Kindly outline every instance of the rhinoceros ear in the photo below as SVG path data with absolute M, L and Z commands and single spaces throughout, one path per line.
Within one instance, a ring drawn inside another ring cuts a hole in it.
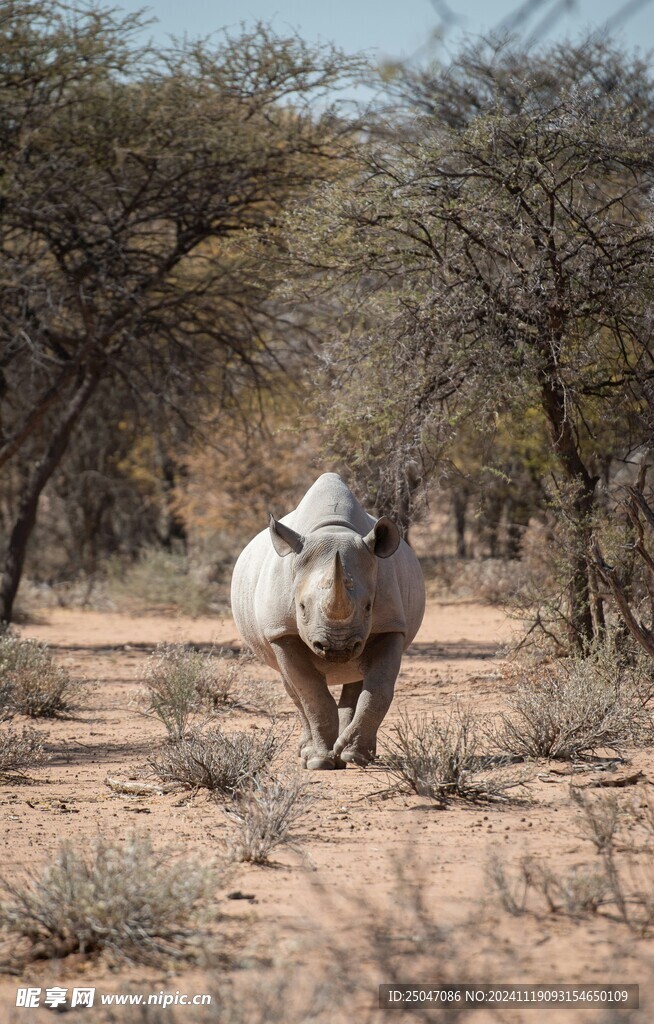
M 269 515 L 269 529 L 273 545 L 277 554 L 283 557 L 293 552 L 298 553 L 301 551 L 304 544 L 304 538 L 289 527 L 275 519 L 271 512 Z
M 397 549 L 400 543 L 401 537 L 398 527 L 386 516 L 382 516 L 376 523 L 368 535 L 364 537 L 364 542 L 372 553 L 381 558 L 386 558 L 392 555 Z

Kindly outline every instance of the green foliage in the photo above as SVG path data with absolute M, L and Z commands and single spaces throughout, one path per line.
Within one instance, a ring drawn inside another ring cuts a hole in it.
M 651 228 L 647 197 L 654 183 L 654 145 L 646 102 L 630 110 L 632 97 L 653 94 L 648 68 L 618 52 L 588 44 L 581 81 L 572 76 L 573 47 L 553 47 L 539 56 L 534 80 L 532 55 L 507 47 L 465 49 L 449 67 L 432 71 L 434 106 L 425 114 L 422 94 L 405 93 L 408 120 L 396 124 L 362 150 L 358 180 L 321 189 L 314 202 L 295 213 L 292 248 L 302 289 L 337 296 L 341 309 L 326 360 L 330 381 L 322 407 L 336 450 L 393 493 L 409 461 L 417 462 L 423 482 L 431 477 L 468 417 L 485 433 L 502 417 L 513 423 L 538 408 L 546 429 L 531 459 L 543 469 L 554 465 L 559 514 L 576 533 L 566 594 L 572 646 L 583 646 L 592 636 L 588 550 L 596 481 L 593 474 L 597 424 L 606 456 L 621 450 L 631 433 L 643 430 L 642 413 L 650 378 Z
M 290 329 L 270 297 L 269 258 L 258 258 L 238 240 L 273 229 L 281 207 L 317 181 L 334 178 L 348 153 L 355 126 L 342 120 L 334 106 L 312 104 L 359 73 L 365 64 L 328 46 L 312 48 L 295 36 L 279 37 L 264 25 L 210 42 L 183 40 L 156 52 L 135 42 L 143 18 L 92 5 L 78 8 L 56 1 L 10 0 L 0 14 L 0 145 L 4 168 L 0 185 L 0 336 L 10 339 L 2 364 L 3 421 L 0 467 L 13 458 L 7 569 L 0 584 L 0 619 L 9 621 L 40 494 L 58 468 L 84 417 L 103 392 L 106 413 L 103 434 L 139 424 L 166 449 L 173 450 L 244 388 L 259 387 L 281 363 Z M 163 455 L 159 471 L 163 505 L 171 484 Z M 104 506 L 87 502 L 98 526 L 110 518 Z

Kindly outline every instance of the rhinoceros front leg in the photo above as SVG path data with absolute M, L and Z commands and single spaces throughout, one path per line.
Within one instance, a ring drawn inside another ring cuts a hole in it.
M 300 718 L 301 726 L 301 735 L 299 745 L 298 754 L 305 762 L 307 757 L 306 752 L 312 741 L 311 729 L 301 701 L 292 686 L 287 680 L 283 678 L 283 683 L 285 690 L 296 706 Z
M 284 637 L 273 644 L 279 668 L 288 692 L 297 698 L 296 703 L 308 725 L 311 740 L 304 744 L 301 753 L 307 769 L 331 769 L 335 767 L 334 747 L 338 734 L 338 712 L 335 700 L 330 693 L 325 680 L 314 665 L 309 651 L 299 637 Z
M 352 721 L 340 734 L 334 748 L 334 752 L 341 760 L 365 767 L 375 755 L 377 731 L 390 706 L 393 697 L 395 682 L 399 673 L 403 648 L 404 634 L 392 633 L 374 637 L 368 642 L 362 658 L 363 682 Z

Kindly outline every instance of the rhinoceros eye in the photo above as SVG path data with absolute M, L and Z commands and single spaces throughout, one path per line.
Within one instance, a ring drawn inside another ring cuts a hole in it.
M 371 611 L 372 606 L 371 602 L 369 602 L 366 604 L 365 611 L 367 612 Z
M 303 613 L 306 611 L 306 607 L 304 603 L 302 602 L 300 602 L 300 606 L 299 604 L 300 609 Z

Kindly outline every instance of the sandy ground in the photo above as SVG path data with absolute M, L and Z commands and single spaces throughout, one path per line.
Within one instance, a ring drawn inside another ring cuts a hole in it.
M 233 866 L 221 886 L 223 921 L 217 926 L 230 961 L 223 971 L 265 980 L 266 965 L 311 983 L 315 938 L 331 934 L 342 955 L 357 958 L 357 924 L 364 905 L 389 932 L 413 926 L 406 891 L 397 879 L 404 869 L 413 892 L 419 882 L 431 920 L 445 929 L 446 940 L 432 951 L 405 960 L 405 981 L 435 984 L 442 980 L 494 984 L 639 983 L 642 1007 L 629 1018 L 625 1012 L 605 1015 L 589 1010 L 536 1008 L 474 1013 L 473 1021 L 654 1021 L 653 940 L 637 937 L 607 909 L 576 921 L 560 914 L 511 916 L 501 908 L 486 879 L 485 868 L 493 850 L 511 866 L 528 852 L 557 867 L 593 862 L 593 847 L 580 834 L 566 776 L 540 765 L 528 787 L 529 802 L 487 806 L 455 805 L 439 811 L 423 798 L 389 792 L 389 776 L 379 767 L 304 774 L 314 798 L 300 853 L 282 851 L 272 867 Z M 48 609 L 20 629 L 21 634 L 46 641 L 75 676 L 97 682 L 88 707 L 74 720 L 45 723 L 51 760 L 26 783 L 0 786 L 0 858 L 2 875 L 13 876 L 44 861 L 64 838 L 79 844 L 99 834 L 122 837 L 134 828 L 149 830 L 157 844 L 170 843 L 208 859 L 222 847 L 231 826 L 221 809 L 201 794 L 190 799 L 175 794 L 130 798 L 114 793 L 105 783 L 106 776 L 142 767 L 165 733 L 160 723 L 138 715 L 134 702 L 144 662 L 156 643 L 170 641 L 238 648 L 239 641 L 231 620 L 142 617 Z M 502 708 L 501 651 L 516 627 L 499 609 L 466 602 L 451 604 L 430 602 L 421 631 L 406 655 L 393 707 L 383 728 L 387 735 L 400 714 L 442 713 L 457 703 L 486 712 Z M 56 964 L 40 963 L 21 976 L 0 981 L 0 1022 L 48 1020 L 39 1010 L 15 1008 L 17 985 L 96 985 L 99 991 L 204 991 L 206 978 L 186 969 L 172 975 L 131 966 L 116 973 L 78 956 Z M 296 729 L 293 710 L 267 669 L 246 667 L 262 692 L 268 692 L 283 728 Z M 654 771 L 651 752 L 634 752 L 629 772 L 642 769 L 645 777 L 620 798 L 646 801 Z M 266 715 L 247 707 L 227 709 L 220 717 L 225 729 L 264 729 Z M 367 963 L 370 988 L 368 1007 L 376 1005 L 378 983 L 391 980 L 378 965 Z M 280 771 L 298 772 L 295 734 L 286 743 Z M 373 1019 L 398 1022 L 417 1018 L 397 1011 L 379 1011 Z M 83 1007 L 71 1019 L 91 1022 L 97 1012 Z M 232 892 L 246 893 L 249 899 L 225 899 Z M 189 1008 L 181 1019 L 193 1021 L 195 1011 Z M 443 1021 L 442 1011 L 434 1010 L 431 1019 Z M 292 1007 L 283 1019 L 295 1024 Z

